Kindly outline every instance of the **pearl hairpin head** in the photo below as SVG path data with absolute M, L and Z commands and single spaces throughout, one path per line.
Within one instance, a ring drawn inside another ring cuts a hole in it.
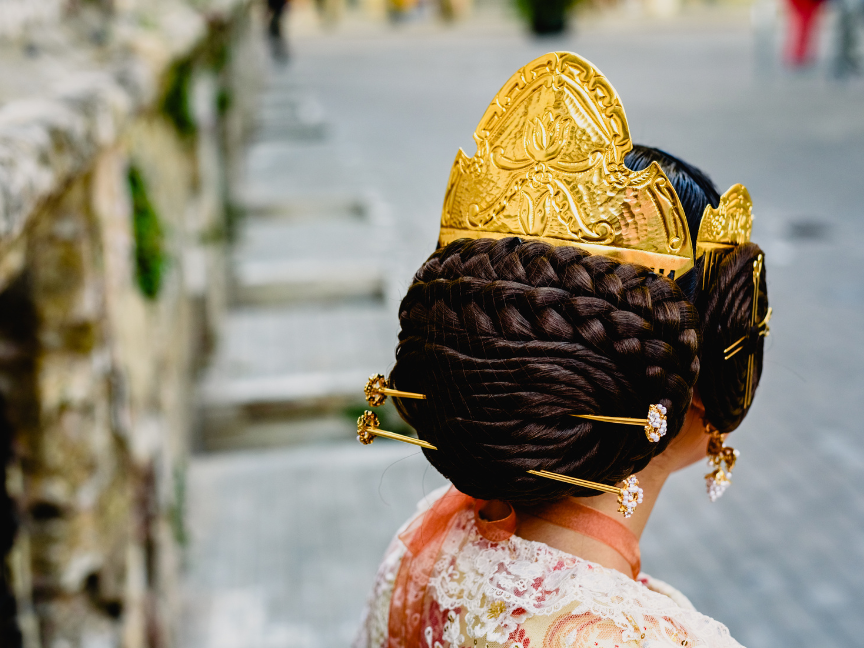
M 580 414 L 572 414 L 572 416 L 595 421 L 631 425 L 636 425 L 643 426 L 647 439 L 652 442 L 658 442 L 662 436 L 665 436 L 667 429 L 666 407 L 659 403 L 650 405 L 647 418 L 642 419 L 636 418 L 608 416 Z
M 630 518 L 637 505 L 643 502 L 643 489 L 638 486 L 638 480 L 635 476 L 631 476 L 624 480 L 624 486 L 621 490 L 618 499 L 619 506 L 618 511 L 626 518 Z

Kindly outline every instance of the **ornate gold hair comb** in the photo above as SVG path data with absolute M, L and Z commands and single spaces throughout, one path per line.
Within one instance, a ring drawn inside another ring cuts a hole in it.
M 626 518 L 630 518 L 637 505 L 643 501 L 643 491 L 638 485 L 638 479 L 634 476 L 626 477 L 623 488 L 584 480 L 544 470 L 527 470 L 530 474 L 590 489 L 617 494 L 619 507 L 618 511 Z M 371 444 L 377 436 L 410 444 L 431 450 L 437 450 L 437 447 L 423 440 L 380 429 L 379 418 L 372 412 L 367 410 L 357 419 L 357 431 L 358 441 L 365 445 Z M 377 374 L 370 378 L 364 389 L 367 401 L 374 407 L 383 404 L 385 395 L 413 398 L 426 399 L 425 395 L 395 390 L 386 387 L 387 382 L 383 375 Z M 607 420 L 615 417 L 592 417 L 597 420 Z M 639 421 L 640 426 L 646 422 L 640 419 L 625 419 L 629 421 Z M 663 430 L 665 434 L 665 415 L 662 421 Z M 622 418 L 610 422 L 622 422 Z M 651 409 L 662 406 L 651 405 Z M 592 418 L 590 414 L 585 418 Z
M 749 240 L 752 224 L 752 203 L 745 187 L 736 184 L 723 195 L 717 209 L 707 207 L 698 234 L 695 256 L 684 209 L 670 181 L 656 161 L 638 173 L 626 167 L 623 159 L 633 146 L 623 105 L 612 85 L 592 63 L 571 52 L 550 52 L 520 68 L 497 93 L 474 132 L 478 151 L 471 157 L 460 148 L 451 170 L 442 211 L 439 242 L 442 246 L 460 238 L 501 238 L 513 236 L 542 241 L 555 246 L 570 245 L 598 254 L 641 265 L 672 278 L 687 272 L 701 255 L 707 254 L 703 279 L 707 286 L 720 258 L 735 245 Z
M 644 426 L 646 437 L 650 442 L 658 442 L 662 436 L 665 436 L 667 428 L 666 409 L 662 404 L 653 404 L 649 406 L 648 417 L 645 419 L 581 414 L 571 414 L 571 416 L 595 421 L 632 425 Z
M 704 256 L 702 283 L 703 290 L 709 288 L 722 259 L 739 244 L 749 242 L 752 230 L 752 201 L 748 191 L 742 184 L 735 184 L 721 196 L 717 209 L 708 204 L 703 212 L 696 243 L 696 258 Z

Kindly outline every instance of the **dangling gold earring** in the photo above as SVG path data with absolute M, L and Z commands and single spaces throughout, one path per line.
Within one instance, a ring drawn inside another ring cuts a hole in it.
M 705 429 L 710 436 L 707 448 L 708 466 L 714 469 L 705 476 L 708 496 L 713 503 L 720 498 L 731 483 L 731 475 L 737 459 L 740 454 L 738 450 L 725 446 L 723 436 L 716 428 L 706 422 Z

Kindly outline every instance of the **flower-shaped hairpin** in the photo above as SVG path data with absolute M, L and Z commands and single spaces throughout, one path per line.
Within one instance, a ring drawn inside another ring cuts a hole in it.
M 631 425 L 636 425 L 643 426 L 647 439 L 652 442 L 658 442 L 662 436 L 665 436 L 667 430 L 666 407 L 659 403 L 650 405 L 647 418 L 643 419 L 637 418 L 606 416 L 582 414 L 572 414 L 571 416 L 595 421 Z
M 410 392 L 406 392 L 390 388 L 386 379 L 381 373 L 371 376 L 364 387 L 364 392 L 366 399 L 370 406 L 376 407 L 384 404 L 388 395 L 399 398 L 420 399 L 426 400 L 426 395 Z

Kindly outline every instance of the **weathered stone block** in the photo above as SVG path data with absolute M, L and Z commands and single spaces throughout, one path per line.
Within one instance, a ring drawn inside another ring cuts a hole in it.
M 232 167 L 226 153 L 238 149 L 245 98 L 229 109 L 217 102 L 224 87 L 249 87 L 249 68 L 216 63 L 213 53 L 236 47 L 249 49 L 248 0 L 172 0 L 115 2 L 111 13 L 94 4 L 51 1 L 39 4 L 0 0 L 0 64 L 15 46 L 42 48 L 39 60 L 16 54 L 17 78 L 0 73 L 0 395 L 7 403 L 9 428 L 16 453 L 14 501 L 23 522 L 9 560 L 14 565 L 12 589 L 18 604 L 18 625 L 26 648 L 160 648 L 172 645 L 177 605 L 175 593 L 184 539 L 180 482 L 192 424 L 192 380 L 209 345 L 201 342 L 225 303 L 220 246 L 212 243 L 224 229 L 225 180 Z M 166 259 L 157 290 L 145 296 L 137 277 L 141 234 L 135 230 L 136 211 L 129 179 L 132 166 L 140 172 L 152 212 L 158 218 Z M 188 109 L 194 127 L 183 132 L 162 112 L 169 70 L 187 70 Z

